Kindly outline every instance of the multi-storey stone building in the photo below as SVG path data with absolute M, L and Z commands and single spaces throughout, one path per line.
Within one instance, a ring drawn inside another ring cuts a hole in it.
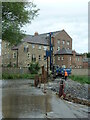
M 46 50 L 49 50 L 50 46 L 50 42 L 49 33 L 42 34 L 38 34 L 37 32 L 33 35 L 26 35 L 24 39 L 23 39 L 21 43 L 16 46 L 12 47 L 10 47 L 9 43 L 2 41 L 2 65 L 5 66 L 11 66 L 24 67 L 28 67 L 30 63 L 30 62 L 34 61 L 39 62 L 40 65 L 43 66 L 47 67 L 47 62 L 45 58 L 46 56 Z M 67 33 L 65 30 L 63 30 L 54 32 L 53 33 L 52 37 L 51 35 L 51 40 L 53 47 L 53 63 L 61 66 L 64 65 L 67 67 L 78 67 L 76 68 L 82 67 L 82 58 L 80 54 L 75 53 L 75 55 L 73 51 L 72 50 L 72 39 Z M 62 54 L 62 51 L 66 52 Z
M 79 54 L 74 51 L 73 51 L 69 49 L 64 48 L 56 52 L 55 57 L 56 55 L 55 60 L 57 66 L 58 64 L 61 68 L 63 66 L 69 68 L 82 68 L 83 63 L 82 60 L 82 54 Z

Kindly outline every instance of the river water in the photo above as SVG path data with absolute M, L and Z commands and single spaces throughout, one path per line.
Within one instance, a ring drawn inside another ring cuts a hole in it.
M 43 89 L 36 88 L 33 86 L 32 85 L 34 81 L 32 80 L 0 80 L 0 118 L 46 118 L 46 112 L 49 118 L 75 118 L 79 117 L 81 118 L 85 117 L 85 119 L 88 115 L 88 108 L 85 106 L 78 105 L 76 104 L 72 104 L 64 101 L 58 98 L 57 98 L 55 94 L 51 92 L 43 93 Z

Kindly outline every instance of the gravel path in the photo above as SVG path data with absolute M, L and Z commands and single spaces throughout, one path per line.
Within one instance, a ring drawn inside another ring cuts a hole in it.
M 81 84 L 75 81 L 70 80 L 72 79 L 67 79 L 67 81 L 65 81 L 65 93 L 71 95 L 73 97 L 79 98 L 82 99 L 86 99 L 90 100 L 89 98 L 89 94 L 88 94 L 90 91 L 89 92 L 90 88 L 90 85 L 86 84 Z M 54 91 L 57 92 L 59 92 L 59 87 L 61 78 L 59 78 L 55 79 L 53 82 L 49 82 L 48 84 L 48 88 L 49 88 Z

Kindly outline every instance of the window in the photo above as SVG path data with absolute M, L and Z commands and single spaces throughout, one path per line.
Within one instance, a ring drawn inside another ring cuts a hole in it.
M 78 56 L 76 59 L 76 61 L 79 61 L 80 60 Z
M 79 64 L 78 67 L 79 69 Z
M 45 46 L 43 47 L 45 51 L 47 50 L 47 46 Z
M 39 45 L 39 49 L 41 49 L 41 45 Z
M 62 58 L 61 56 L 61 60 L 64 60 L 63 56 Z
M 14 51 L 13 56 L 13 58 L 16 58 L 16 53 Z
M 71 62 L 71 58 L 70 56 L 70 60 Z
M 58 57 L 58 60 L 60 60 L 60 57 Z
M 81 64 L 80 67 L 81 68 L 82 68 Z
M 7 48 L 7 43 L 5 43 L 5 48 Z
M 62 42 L 63 46 L 65 44 L 65 40 L 63 40 Z
M 67 45 L 70 45 L 70 43 L 71 42 L 67 41 Z
M 60 48 L 58 45 L 58 50 L 59 52 Z
M 29 53 L 27 54 L 28 58 L 30 58 L 30 54 Z
M 41 55 L 39 55 L 39 60 L 41 60 Z
M 27 64 L 27 67 L 31 66 L 29 65 L 31 64 Z
M 60 40 L 59 41 L 58 39 L 57 44 L 60 44 Z
M 35 54 L 33 54 L 32 57 L 32 61 L 35 62 L 36 60 Z
M 28 52 L 29 50 L 28 45 L 26 46 L 24 46 L 24 52 Z
M 13 63 L 13 67 L 16 67 L 16 63 Z
M 44 54 L 44 60 L 46 60 L 46 56 Z
M 70 65 L 70 68 L 72 68 L 72 65 Z
M 35 45 L 33 43 L 32 46 L 33 50 L 35 47 Z

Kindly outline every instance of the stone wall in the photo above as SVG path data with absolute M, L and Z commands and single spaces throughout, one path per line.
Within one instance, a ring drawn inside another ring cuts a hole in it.
M 27 67 L 26 69 L 25 67 L 23 68 L 11 68 L 3 67 L 2 69 L 2 73 L 16 74 L 21 74 L 25 73 L 29 74 L 30 72 Z M 88 73 L 90 73 L 88 69 L 72 69 L 72 75 L 88 75 Z M 41 74 L 41 69 L 40 72 Z
M 88 75 L 89 71 L 88 69 L 72 69 L 72 75 Z
M 11 74 L 22 74 L 26 73 L 29 74 L 31 72 L 27 69 L 29 68 L 12 68 L 14 67 L 10 68 L 9 67 L 7 68 L 8 67 L 3 67 L 2 69 L 2 73 Z

